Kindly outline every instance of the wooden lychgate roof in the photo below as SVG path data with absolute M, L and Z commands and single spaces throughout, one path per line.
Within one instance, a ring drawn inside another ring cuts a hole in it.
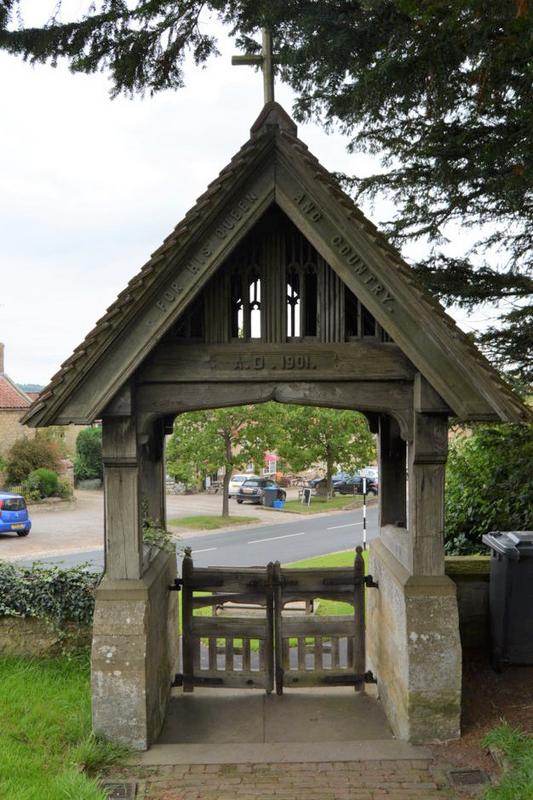
M 249 139 L 137 274 L 60 369 L 23 419 L 31 426 L 89 422 L 101 416 L 112 399 L 185 310 L 232 251 L 273 203 L 277 204 L 318 251 L 438 393 L 456 417 L 465 420 L 526 421 L 532 414 L 430 293 L 419 284 L 411 268 L 343 191 L 298 137 L 295 124 L 277 103 L 268 103 L 252 128 Z

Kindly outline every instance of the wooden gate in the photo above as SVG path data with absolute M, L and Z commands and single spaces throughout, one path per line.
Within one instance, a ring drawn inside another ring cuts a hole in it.
M 224 567 L 195 568 L 190 553 L 186 553 L 183 562 L 183 577 L 176 582 L 183 590 L 182 612 L 183 626 L 183 674 L 176 676 L 176 685 L 183 685 L 184 691 L 192 691 L 195 686 L 246 688 L 262 688 L 269 693 L 275 688 L 282 695 L 284 687 L 335 686 L 353 686 L 359 690 L 365 682 L 374 682 L 373 673 L 366 671 L 364 603 L 365 587 L 377 588 L 370 575 L 366 577 L 362 549 L 358 546 L 353 567 L 294 569 L 281 567 L 278 561 L 263 567 L 238 568 Z M 316 599 L 324 601 L 346 602 L 352 606 L 352 613 L 344 615 L 314 615 L 295 612 L 292 607 L 299 602 L 307 609 Z M 239 615 L 239 606 L 245 604 L 260 609 L 260 616 Z M 212 615 L 205 616 L 193 613 L 201 609 L 212 609 Z M 217 616 L 214 612 L 222 606 L 225 616 Z

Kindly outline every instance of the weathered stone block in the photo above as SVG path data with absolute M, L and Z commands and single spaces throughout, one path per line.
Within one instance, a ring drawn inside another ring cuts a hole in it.
M 92 656 L 93 723 L 94 731 L 139 750 L 146 750 L 157 737 L 163 723 L 173 678 L 177 670 L 178 642 L 177 595 L 168 589 L 176 575 L 176 559 L 174 554 L 161 552 L 151 563 L 145 575 L 140 580 L 110 580 L 105 577 L 97 591 L 93 633 Z
M 380 540 L 373 542 L 370 552 L 370 571 L 379 584 L 379 590 L 367 592 L 367 615 L 368 649 L 370 665 L 377 675 L 379 693 L 393 730 L 398 737 L 416 742 L 423 742 L 456 738 L 460 733 L 461 675 L 461 653 L 456 594 L 454 583 L 445 576 L 416 577 L 410 575 Z

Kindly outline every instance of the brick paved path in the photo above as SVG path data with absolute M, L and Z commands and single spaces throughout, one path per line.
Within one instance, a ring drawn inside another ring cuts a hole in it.
M 129 770 L 129 777 L 138 781 L 138 800 L 456 800 L 461 796 L 449 788 L 443 771 L 436 769 L 429 761 L 387 761 L 350 762 L 232 765 L 201 765 L 134 768 Z M 108 775 L 107 780 L 115 779 Z

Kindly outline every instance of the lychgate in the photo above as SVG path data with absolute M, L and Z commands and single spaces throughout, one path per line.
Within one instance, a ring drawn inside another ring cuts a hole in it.
M 102 421 L 105 482 L 105 575 L 97 594 L 92 658 L 94 729 L 140 749 L 148 748 L 160 731 L 177 663 L 177 593 L 167 591 L 176 575 L 176 557 L 161 552 L 154 558 L 142 543 L 142 512 L 164 521 L 164 438 L 177 414 L 189 410 L 270 401 L 362 410 L 379 436 L 380 495 L 378 540 L 372 543 L 369 568 L 380 588 L 369 594 L 366 614 L 368 665 L 378 677 L 380 697 L 397 737 L 416 741 L 451 738 L 460 734 L 461 658 L 455 586 L 444 574 L 443 505 L 448 419 L 524 421 L 530 413 L 416 279 L 407 265 L 298 139 L 296 126 L 279 104 L 267 103 L 251 131 L 250 138 L 128 286 L 61 369 L 25 417 L 31 426 Z

